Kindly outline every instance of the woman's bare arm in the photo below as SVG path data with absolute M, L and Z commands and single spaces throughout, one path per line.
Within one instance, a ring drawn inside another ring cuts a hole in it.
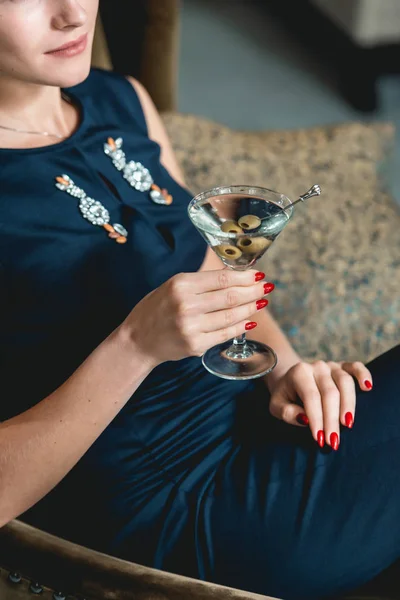
M 129 333 L 121 326 L 102 342 L 65 383 L 31 409 L 0 424 L 0 527 L 27 510 L 53 489 L 74 466 L 117 414 L 153 368 L 145 363 L 135 348 Z M 0 402 L 13 403 L 12 397 L 1 398 Z

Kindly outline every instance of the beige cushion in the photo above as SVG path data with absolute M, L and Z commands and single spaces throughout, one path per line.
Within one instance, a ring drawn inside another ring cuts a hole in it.
M 394 346 L 400 339 L 400 296 L 399 292 L 400 240 L 400 214 L 392 198 L 382 188 L 382 173 L 386 155 L 393 142 L 393 127 L 389 124 L 366 125 L 358 123 L 293 131 L 251 132 L 238 132 L 198 117 L 168 113 L 164 118 L 179 160 L 184 170 L 189 187 L 195 192 L 217 185 L 249 183 L 277 190 L 294 199 L 315 183 L 321 184 L 323 195 L 298 206 L 294 218 L 259 265 L 277 286 L 270 300 L 270 307 L 300 353 L 309 358 L 366 360 Z

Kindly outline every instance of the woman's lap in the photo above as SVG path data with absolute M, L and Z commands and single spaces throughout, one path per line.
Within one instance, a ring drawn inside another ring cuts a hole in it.
M 356 419 L 353 430 L 342 429 L 339 452 L 328 449 L 321 451 L 311 437 L 308 429 L 295 428 L 269 419 L 267 430 L 261 439 L 261 429 L 258 425 L 253 440 L 249 438 L 220 469 L 215 487 L 207 500 L 204 531 L 208 532 L 207 547 L 212 549 L 204 576 L 209 579 L 241 588 L 285 598 L 312 598 L 348 590 L 370 579 L 400 556 L 400 477 L 398 463 L 400 452 L 400 346 L 370 363 L 375 388 L 371 392 L 358 394 Z

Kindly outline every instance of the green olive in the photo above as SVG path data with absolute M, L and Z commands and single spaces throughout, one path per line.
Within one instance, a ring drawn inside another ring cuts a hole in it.
M 249 214 L 251 215 L 246 215 L 242 217 L 238 220 L 238 222 L 241 228 L 245 230 L 252 230 L 256 229 L 261 225 L 261 221 L 259 217 L 254 215 Z
M 243 233 L 243 231 L 235 221 L 229 220 L 231 221 L 226 221 L 221 225 L 221 229 L 223 232 L 236 233 Z
M 239 259 L 241 255 L 242 257 L 242 251 L 238 248 L 232 245 L 226 244 L 221 244 L 219 245 L 214 247 L 215 252 L 222 258 L 233 260 Z
M 237 244 L 241 251 L 246 254 L 257 254 L 264 251 L 271 245 L 271 241 L 263 237 L 243 237 L 238 240 Z

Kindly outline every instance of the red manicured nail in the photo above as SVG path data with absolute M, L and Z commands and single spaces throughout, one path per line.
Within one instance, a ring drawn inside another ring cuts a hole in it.
M 306 414 L 302 413 L 301 413 L 297 415 L 296 420 L 300 425 L 302 425 L 306 426 L 309 424 L 309 420 Z
M 264 284 L 264 294 L 267 294 L 273 291 L 275 287 L 275 285 L 273 283 L 269 282 Z
M 250 330 L 256 327 L 257 325 L 257 323 L 255 322 L 248 322 L 247 324 L 246 322 L 245 329 L 246 331 Z
M 338 435 L 336 432 L 332 432 L 330 436 L 330 443 L 333 450 L 337 451 L 339 446 L 339 442 Z
M 317 437 L 318 445 L 322 448 L 325 444 L 325 437 L 324 432 L 323 430 L 319 430 L 317 433 Z
M 353 416 L 351 412 L 347 412 L 345 415 L 345 423 L 347 427 L 351 429 L 353 426 Z
M 267 306 L 269 302 L 265 299 L 261 299 L 256 302 L 256 306 L 257 310 L 259 310 Z
M 260 281 L 265 278 L 265 274 L 262 272 L 257 272 L 255 275 L 255 280 L 256 282 Z
M 369 390 L 371 390 L 373 386 L 371 382 L 369 380 L 365 380 L 364 383 L 365 387 Z

